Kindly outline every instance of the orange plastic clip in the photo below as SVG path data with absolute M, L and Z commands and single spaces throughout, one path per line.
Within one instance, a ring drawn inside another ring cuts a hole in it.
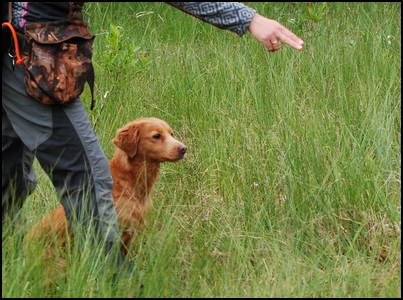
M 12 34 L 14 41 L 16 55 L 17 59 L 16 64 L 19 65 L 23 64 L 23 60 L 20 55 L 20 53 L 17 36 L 15 31 L 12 25 L 8 22 L 3 22 L 2 25 L 2 27 L 9 27 L 10 30 Z

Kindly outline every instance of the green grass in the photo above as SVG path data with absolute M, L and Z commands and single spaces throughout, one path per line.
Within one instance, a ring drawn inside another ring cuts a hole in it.
M 401 3 L 326 3 L 321 14 L 322 3 L 314 3 L 310 11 L 308 3 L 247 3 L 262 14 L 280 21 L 305 41 L 306 47 L 300 52 L 283 45 L 281 51 L 270 53 L 248 33 L 242 38 L 204 23 L 163 3 L 87 3 L 86 19 L 90 19 L 92 32 L 96 34 L 94 61 L 96 69 L 97 108 L 88 112 L 106 154 L 111 157 L 114 149 L 111 141 L 117 129 L 134 118 L 152 116 L 164 119 L 173 127 L 176 136 L 189 146 L 188 157 L 176 164 L 165 164 L 154 192 L 154 207 L 150 214 L 147 228 L 133 249 L 132 258 L 139 270 L 132 279 L 121 276 L 115 289 L 111 288 L 100 258 L 92 255 L 90 246 L 85 248 L 79 262 L 73 254 L 66 282 L 59 280 L 57 289 L 44 292 L 41 285 L 42 279 L 40 256 L 42 248 L 38 246 L 38 255 L 24 256 L 18 237 L 27 229 L 19 224 L 3 229 L 2 260 L 2 297 L 348 297 L 401 297 L 401 54 Z M 23 212 L 31 225 L 58 204 L 58 200 L 49 181 L 37 164 L 39 187 L 28 199 Z M 91 105 L 88 88 L 82 96 L 87 108 Z

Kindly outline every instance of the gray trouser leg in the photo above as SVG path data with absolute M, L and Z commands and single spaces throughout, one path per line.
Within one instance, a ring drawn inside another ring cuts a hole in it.
M 11 219 L 13 219 L 23 205 L 26 198 L 36 187 L 36 177 L 32 166 L 34 158 L 33 154 L 22 142 L 19 138 L 5 135 L 2 135 L 2 224 L 7 216 Z M 2 111 L 2 125 L 3 129 L 11 125 L 6 114 Z
M 36 157 L 44 170 L 50 177 L 60 198 L 70 225 L 74 229 L 77 220 L 83 225 L 84 231 L 89 225 L 89 221 L 94 222 L 95 228 L 101 237 L 105 237 L 107 241 L 117 241 L 117 217 L 111 194 L 112 186 L 112 179 L 110 173 L 108 160 L 99 145 L 98 138 L 93 132 L 86 114 L 79 118 L 79 114 L 73 114 L 62 106 L 54 105 L 52 109 L 53 123 L 53 131 L 51 136 L 34 150 Z M 74 118 L 74 122 L 69 118 Z

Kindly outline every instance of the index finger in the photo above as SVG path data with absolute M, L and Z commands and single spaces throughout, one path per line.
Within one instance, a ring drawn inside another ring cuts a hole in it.
M 278 37 L 278 38 L 281 42 L 290 46 L 297 50 L 301 50 L 303 48 L 304 42 L 304 41 L 299 38 L 294 34 L 286 29 L 281 32 L 281 36 Z

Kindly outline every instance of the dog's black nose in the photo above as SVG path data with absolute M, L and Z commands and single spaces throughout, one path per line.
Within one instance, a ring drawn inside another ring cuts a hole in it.
M 186 145 L 182 145 L 178 147 L 179 151 L 181 154 L 185 154 L 188 148 Z

